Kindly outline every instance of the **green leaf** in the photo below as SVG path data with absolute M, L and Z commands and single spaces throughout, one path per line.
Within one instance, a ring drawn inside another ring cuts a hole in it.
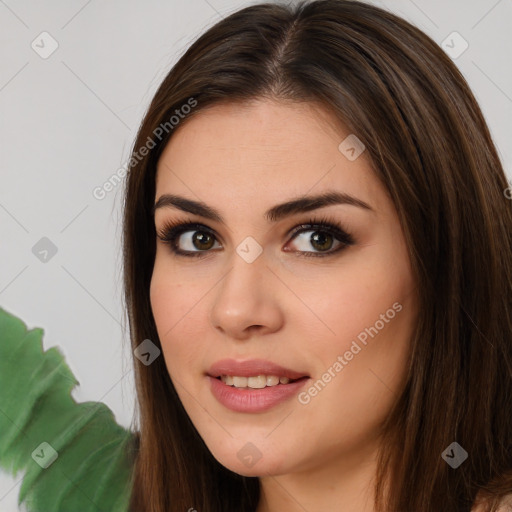
M 136 450 L 134 433 L 118 425 L 111 410 L 102 402 L 76 403 L 70 393 L 78 382 L 69 368 L 61 351 L 55 346 L 43 352 L 42 338 L 45 330 L 38 328 L 28 331 L 26 326 L 20 319 L 0 308 L 0 469 L 16 477 L 19 471 L 25 471 L 17 503 L 25 502 L 28 512 L 127 512 Z

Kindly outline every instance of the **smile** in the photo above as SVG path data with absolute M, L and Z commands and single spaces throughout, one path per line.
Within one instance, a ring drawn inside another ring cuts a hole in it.
M 246 377 L 240 376 L 222 375 L 220 378 L 225 384 L 239 388 L 263 389 L 262 388 L 275 386 L 281 384 L 287 384 L 291 381 L 288 377 L 282 376 L 281 377 L 274 375 L 262 375 Z
M 238 360 L 234 359 L 224 359 L 218 361 L 211 366 L 205 376 L 208 380 L 210 390 L 215 399 L 226 408 L 236 412 L 255 413 L 264 412 L 290 399 L 296 395 L 310 378 L 307 373 L 291 369 L 263 359 Z

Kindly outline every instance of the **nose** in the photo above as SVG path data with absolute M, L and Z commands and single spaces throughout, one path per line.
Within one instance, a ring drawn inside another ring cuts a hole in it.
M 280 329 L 284 319 L 282 305 L 279 300 L 280 294 L 276 293 L 282 284 L 268 265 L 263 254 L 250 263 L 246 261 L 235 252 L 232 259 L 232 265 L 213 292 L 213 300 L 210 315 L 210 320 L 213 327 L 227 337 L 241 340 L 246 339 L 257 333 L 261 335 L 274 332 Z

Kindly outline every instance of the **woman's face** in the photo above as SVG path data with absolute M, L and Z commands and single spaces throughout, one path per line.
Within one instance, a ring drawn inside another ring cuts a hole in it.
M 193 256 L 174 255 L 170 245 L 158 239 L 150 292 L 152 308 L 168 372 L 187 413 L 216 460 L 231 470 L 247 476 L 273 475 L 373 461 L 380 427 L 404 383 L 411 336 L 415 327 L 417 298 L 407 251 L 397 214 L 385 189 L 372 172 L 367 156 L 351 135 L 326 112 L 307 103 L 290 105 L 263 100 L 243 105 L 219 105 L 199 113 L 178 128 L 160 158 L 157 171 L 155 203 L 168 193 L 191 202 L 161 201 L 155 212 L 155 229 L 161 233 L 167 223 L 196 223 L 176 235 L 175 247 Z M 277 205 L 329 193 L 352 195 L 354 202 L 330 203 L 318 208 L 314 200 L 276 209 Z M 310 226 L 326 218 L 334 228 Z M 276 384 L 276 378 L 286 376 L 287 368 L 292 382 Z M 202 212 L 190 213 L 192 202 L 201 202 Z M 353 240 L 335 232 L 338 222 Z M 229 358 L 233 366 L 212 366 Z M 227 383 L 215 378 L 219 374 L 231 375 Z

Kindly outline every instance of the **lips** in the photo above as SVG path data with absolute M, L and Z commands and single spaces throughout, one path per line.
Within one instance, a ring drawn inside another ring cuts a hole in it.
M 216 362 L 208 370 L 207 375 L 216 378 L 225 375 L 247 377 L 262 375 L 275 375 L 279 377 L 286 377 L 291 380 L 295 380 L 310 376 L 305 372 L 299 371 L 284 367 L 263 359 L 255 359 L 242 361 L 238 361 L 233 359 L 224 359 Z
M 279 365 L 266 360 L 258 359 L 239 361 L 232 359 L 223 359 L 212 365 L 205 376 L 211 393 L 219 403 L 226 408 L 239 413 L 263 413 L 290 400 L 300 392 L 310 379 L 307 372 L 296 370 Z M 229 385 L 221 379 L 222 375 L 242 378 L 246 377 L 269 376 L 273 380 L 279 376 L 280 384 L 266 386 L 262 388 L 254 387 L 238 387 Z

